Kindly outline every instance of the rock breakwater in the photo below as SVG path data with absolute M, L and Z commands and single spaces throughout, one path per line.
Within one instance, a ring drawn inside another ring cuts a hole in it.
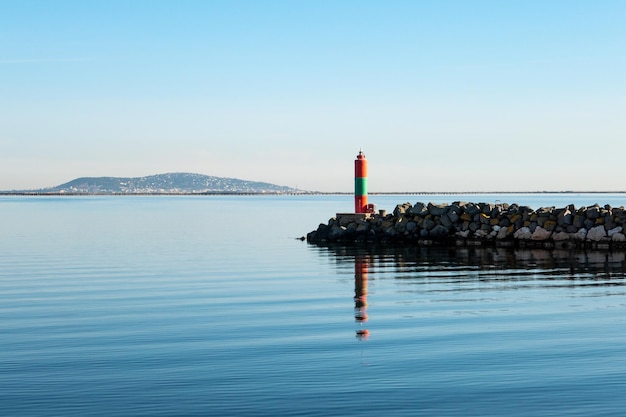
M 413 204 L 407 202 L 396 206 L 391 215 L 382 211 L 377 214 L 340 214 L 330 219 L 327 224 L 320 224 L 316 230 L 307 234 L 307 241 L 313 243 L 397 243 L 429 246 L 434 245 L 523 247 L 558 248 L 626 249 L 626 236 L 624 232 L 626 221 L 626 211 L 623 207 L 615 208 L 608 205 L 577 208 L 571 204 L 563 208 L 543 207 L 536 210 L 515 204 L 505 204 L 454 202 L 450 204 L 417 203 Z

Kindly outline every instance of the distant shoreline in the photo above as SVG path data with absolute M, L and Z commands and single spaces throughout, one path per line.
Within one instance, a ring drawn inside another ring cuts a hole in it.
M 134 192 L 130 193 L 114 192 L 96 192 L 92 193 L 84 192 L 57 192 L 35 191 L 0 191 L 0 196 L 277 196 L 336 195 L 353 195 L 353 192 L 230 192 L 226 191 L 204 192 Z M 563 194 L 567 195 L 576 194 L 626 194 L 626 191 L 458 191 L 436 192 L 413 191 L 409 192 L 370 192 L 369 195 L 479 195 L 483 194 L 494 195 L 537 194 Z

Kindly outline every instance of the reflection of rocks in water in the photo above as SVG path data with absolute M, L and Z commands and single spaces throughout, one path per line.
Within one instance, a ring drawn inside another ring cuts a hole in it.
M 607 274 L 612 278 L 624 278 L 626 259 L 626 252 L 567 250 L 552 249 L 552 250 L 526 248 L 522 249 L 486 247 L 455 247 L 449 248 L 427 247 L 414 247 L 382 245 L 318 245 L 320 252 L 333 256 L 338 263 L 353 263 L 356 257 L 369 258 L 370 272 L 376 272 L 382 269 L 408 272 L 422 268 L 435 266 L 441 269 L 464 268 L 483 272 L 490 271 L 524 270 L 541 272 L 537 278 L 554 274 L 569 275 L 573 278 L 578 274 Z
M 449 257 L 455 258 L 458 263 L 463 264 L 490 267 L 494 266 L 525 269 L 530 268 L 546 269 L 559 268 L 568 268 L 574 271 L 585 271 L 613 269 L 617 271 L 624 269 L 625 253 L 613 253 L 593 251 L 589 252 L 580 251 L 529 249 L 521 249 L 509 250 L 502 248 L 476 249 L 463 248 L 453 251 L 448 251 Z
M 361 341 L 367 340 L 371 332 L 365 326 L 368 321 L 368 281 L 370 275 L 379 279 L 393 279 L 413 283 L 429 283 L 437 281 L 439 285 L 437 291 L 448 291 L 447 284 L 453 291 L 468 291 L 489 289 L 496 285 L 498 290 L 515 290 L 529 286 L 546 288 L 607 287 L 625 286 L 626 253 L 622 252 L 499 248 L 491 247 L 462 247 L 458 248 L 414 247 L 382 245 L 348 245 L 327 244 L 314 247 L 321 254 L 337 264 L 338 272 L 346 274 L 354 272 L 354 318 L 357 325 L 356 338 Z

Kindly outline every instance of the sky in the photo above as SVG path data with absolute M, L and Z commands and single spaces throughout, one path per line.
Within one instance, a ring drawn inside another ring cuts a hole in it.
M 0 190 L 34 189 L 58 185 L 78 177 L 132 177 L 174 172 L 188 172 L 272 183 L 313 191 L 353 191 L 354 159 L 362 148 L 369 162 L 369 192 L 566 191 L 626 191 L 626 14 L 626 0 L 436 1 L 300 0 L 296 1 L 114 0 L 0 0 Z

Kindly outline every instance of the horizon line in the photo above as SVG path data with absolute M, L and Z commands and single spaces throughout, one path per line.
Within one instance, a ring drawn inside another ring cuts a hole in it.
M 114 196 L 151 195 L 155 196 L 162 195 L 168 195 L 173 196 L 178 195 L 197 196 L 206 195 L 233 195 L 231 196 L 244 195 L 354 195 L 354 192 L 328 191 L 330 192 L 318 191 L 294 190 L 288 191 L 247 192 L 227 191 L 196 191 L 180 192 L 176 191 L 148 192 L 143 191 L 135 192 L 71 192 L 36 190 L 14 190 L 0 191 L 0 196 L 108 196 Z M 613 194 L 626 194 L 626 191 L 592 191 L 588 190 L 580 191 L 566 190 L 568 191 L 418 191 L 374 192 L 367 193 L 371 196 L 380 195 L 471 195 L 489 194 L 491 195 L 506 194 Z

